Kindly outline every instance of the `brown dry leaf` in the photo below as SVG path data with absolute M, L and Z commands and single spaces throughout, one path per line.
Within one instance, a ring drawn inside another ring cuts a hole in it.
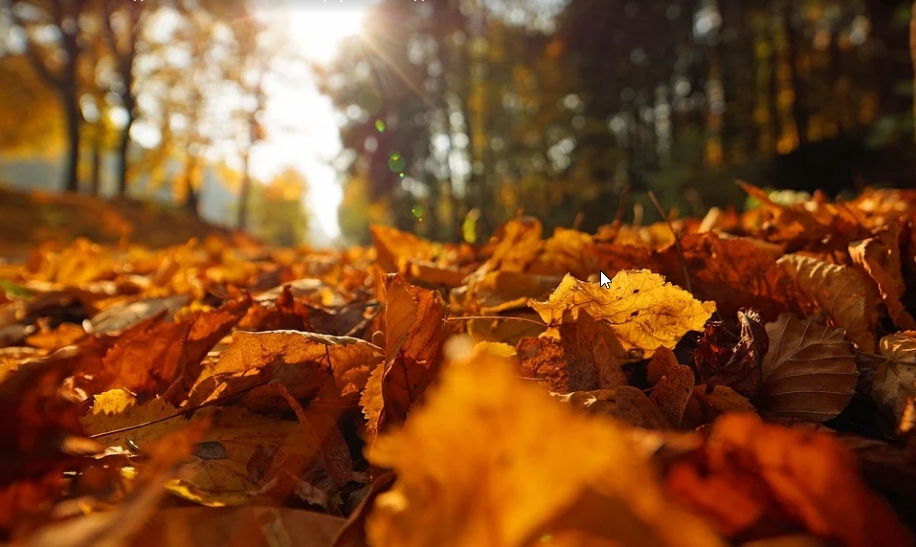
M 559 339 L 539 337 L 522 339 L 516 346 L 516 353 L 520 359 L 522 372 L 525 376 L 546 380 L 548 388 L 552 391 L 564 392 L 614 388 L 627 384 L 627 378 L 621 367 L 627 360 L 627 353 L 620 344 L 613 332 L 606 324 L 596 321 L 586 311 L 580 311 L 577 322 L 561 325 L 558 330 Z
M 655 404 L 647 397 L 643 391 L 631 386 L 622 386 L 615 389 L 571 392 L 567 394 L 550 393 L 562 402 L 586 411 L 590 414 L 610 417 L 634 427 L 655 430 L 664 430 L 673 427 Z
M 886 416 L 892 419 L 895 425 L 900 424 L 908 401 L 916 396 L 916 332 L 909 331 L 901 333 L 888 335 L 882 338 L 879 345 L 881 354 L 886 359 L 878 365 L 872 382 L 868 391 L 870 396 Z
M 876 284 L 882 299 L 894 324 L 902 330 L 916 330 L 916 321 L 906 310 L 900 299 L 906 288 L 902 272 L 899 240 L 900 234 L 900 224 L 894 223 L 882 229 L 871 238 L 853 243 L 849 245 L 849 253 L 854 263 L 866 273 Z
M 425 390 L 436 378 L 442 362 L 442 352 L 446 329 L 445 319 L 446 313 L 445 303 L 439 293 L 408 284 L 399 276 L 386 277 L 385 289 L 384 331 L 385 335 L 385 367 L 382 379 L 382 409 L 379 419 L 379 430 L 384 431 L 386 427 L 399 424 L 404 421 L 411 406 L 422 397 Z
M 553 236 L 544 241 L 541 251 L 537 259 L 528 269 L 528 273 L 557 276 L 570 274 L 579 279 L 584 279 L 599 270 L 597 258 L 592 249 L 594 239 L 591 235 L 575 230 L 559 227 L 554 230 Z
M 798 302 L 808 316 L 823 312 L 827 314 L 830 326 L 845 328 L 847 337 L 863 352 L 874 352 L 875 342 L 872 330 L 876 320 L 876 306 L 868 298 L 868 288 L 862 276 L 852 268 L 827 263 L 810 257 L 795 254 L 782 256 L 777 262 L 793 279 L 800 298 Z
M 734 412 L 747 412 L 756 413 L 756 409 L 751 402 L 729 386 L 721 385 L 701 385 L 694 388 L 693 395 L 699 404 L 703 414 L 703 423 L 711 423 L 722 414 Z
M 647 380 L 650 384 L 654 385 L 671 369 L 679 364 L 673 351 L 665 347 L 660 347 L 654 353 L 647 366 Z
M 55 351 L 64 347 L 75 344 L 87 336 L 86 332 L 82 326 L 71 323 L 63 323 L 55 328 L 43 328 L 40 331 L 25 337 L 25 342 L 30 346 L 43 349 L 50 351 Z
M 157 397 L 138 404 L 134 395 L 123 389 L 113 389 L 94 396 L 90 412 L 79 418 L 88 435 L 98 435 L 97 439 L 108 447 L 120 447 L 130 451 L 130 445 L 143 449 L 147 444 L 168 434 L 180 430 L 189 421 L 178 413 L 177 409 L 168 402 Z M 105 435 L 108 431 L 115 431 L 142 424 L 149 424 L 142 427 Z
M 559 284 L 562 278 L 551 276 L 534 275 L 528 273 L 499 270 L 482 274 L 476 273 L 469 277 L 466 287 L 452 291 L 450 298 L 456 310 L 464 310 L 470 314 L 490 315 L 526 307 L 529 300 L 546 298 Z
M 749 399 L 755 399 L 763 381 L 760 365 L 770 346 L 768 334 L 760 316 L 755 310 L 738 311 L 737 315 L 740 328 L 740 338 L 735 342 L 728 340 L 729 336 L 721 324 L 709 324 L 694 353 L 696 365 L 700 373 L 701 380 L 710 385 L 725 385 L 733 388 Z
M 187 338 L 192 325 L 190 321 L 166 322 L 161 315 L 136 325 L 120 336 L 113 347 L 104 355 L 101 371 L 87 371 L 87 388 L 92 394 L 115 388 L 123 388 L 138 394 L 152 394 L 164 392 L 178 377 L 186 348 Z
M 410 260 L 418 260 L 431 261 L 437 254 L 434 244 L 413 234 L 388 227 L 379 225 L 371 225 L 370 231 L 375 249 L 378 255 L 377 260 L 379 265 L 387 272 L 399 272 L 403 266 Z
M 798 205 L 784 206 L 774 202 L 765 191 L 739 180 L 739 185 L 752 197 L 761 202 L 761 210 L 766 216 L 758 236 L 768 241 L 780 243 L 787 243 L 794 246 L 802 246 L 810 242 L 821 241 L 829 232 L 829 228 L 818 222 L 805 207 Z
M 279 507 L 232 507 L 222 508 L 202 507 L 164 508 L 149 518 L 143 534 L 133 540 L 132 547 L 150 547 L 173 546 L 184 547 L 201 546 L 224 547 L 262 547 L 272 545 L 282 545 L 293 538 L 296 547 L 327 547 L 344 522 L 342 518 L 305 510 Z
M 675 497 L 711 519 L 720 531 L 732 538 L 754 534 L 764 537 L 793 523 L 824 540 L 844 545 L 869 546 L 897 546 L 912 545 L 914 540 L 883 500 L 870 491 L 859 477 L 854 455 L 838 441 L 824 434 L 766 424 L 753 414 L 729 414 L 715 422 L 701 459 L 676 463 L 667 476 L 668 491 Z
M 692 330 L 700 331 L 715 309 L 715 303 L 697 301 L 687 292 L 666 282 L 664 277 L 646 270 L 633 271 L 621 271 L 613 278 L 609 290 L 596 283 L 587 283 L 567 275 L 546 302 L 529 301 L 529 305 L 552 327 L 577 320 L 580 311 L 585 311 L 597 320 L 608 324 L 626 350 L 639 350 L 642 357 L 650 357 L 657 347 L 663 346 L 672 349 L 685 333 Z
M 4 418 L 0 431 L 0 487 L 15 480 L 42 476 L 68 462 L 72 463 L 72 458 L 62 452 L 62 442 L 69 436 L 83 436 L 84 432 L 79 420 L 81 409 L 75 396 L 64 389 L 64 380 L 80 367 L 83 357 L 80 347 L 70 346 L 47 356 L 23 362 L 17 369 L 6 374 L 0 384 L 0 413 Z
M 183 350 L 177 373 L 174 379 L 175 383 L 165 396 L 173 401 L 179 401 L 185 398 L 190 388 L 202 372 L 201 363 L 208 353 L 245 315 L 251 304 L 251 300 L 246 293 L 239 297 L 228 301 L 215 310 L 195 313 L 190 319 L 190 328 L 185 339 Z
M 381 350 L 372 344 L 356 338 L 327 336 L 295 331 L 273 331 L 262 333 L 236 332 L 229 347 L 223 352 L 211 373 L 202 375 L 192 387 L 187 404 L 193 408 L 214 400 L 243 394 L 242 402 L 250 409 L 266 411 L 288 408 L 285 402 L 267 383 L 274 382 L 282 383 L 298 401 L 318 396 L 334 398 L 356 399 L 365 386 L 371 371 L 382 359 Z
M 193 456 L 179 480 L 169 484 L 169 491 L 183 498 L 206 505 L 236 505 L 244 502 L 273 477 L 264 475 L 264 470 L 251 467 L 255 454 L 269 453 L 268 465 L 278 459 L 296 457 L 309 462 L 319 453 L 319 440 L 309 434 L 296 422 L 260 416 L 240 407 L 222 407 L 215 415 L 208 431 L 202 433 L 192 452 Z M 92 412 L 81 420 L 93 435 L 132 426 L 143 426 L 109 435 L 102 435 L 99 439 L 110 446 L 133 447 L 145 454 L 149 451 L 155 453 L 158 446 L 167 449 L 166 439 L 187 429 L 188 420 L 177 415 L 175 408 L 159 398 L 138 405 L 126 391 L 116 390 L 97 397 Z M 202 410 L 191 419 L 196 421 L 211 414 Z
M 489 272 L 499 270 L 510 272 L 524 272 L 537 258 L 543 242 L 541 241 L 542 229 L 541 222 L 532 217 L 523 217 L 508 222 L 497 230 L 495 237 L 498 241 L 491 257 L 480 270 Z
M 382 378 L 385 367 L 384 362 L 375 367 L 368 379 L 360 398 L 360 405 L 363 415 L 366 420 L 366 427 L 369 442 L 373 441 L 379 429 L 379 421 L 382 409 L 384 403 L 382 397 Z
M 277 390 L 285 399 L 294 412 L 304 433 L 318 446 L 318 454 L 331 479 L 340 487 L 353 479 L 353 464 L 348 447 L 335 421 L 315 411 L 307 411 L 289 392 L 282 384 L 274 384 Z
M 510 364 L 486 357 L 474 363 L 446 368 L 440 387 L 429 396 L 425 405 L 414 413 L 402 429 L 379 437 L 367 455 L 373 464 L 394 469 L 398 476 L 391 490 L 378 496 L 366 523 L 368 542 L 377 545 L 453 545 L 458 546 L 499 545 L 507 547 L 531 545 L 538 539 L 575 531 L 609 543 L 714 546 L 724 543 L 701 521 L 667 501 L 647 461 L 638 456 L 636 445 L 620 425 L 579 415 L 553 401 L 534 386 L 515 378 Z
M 747 237 L 729 237 L 723 234 L 706 233 L 702 234 L 687 234 L 681 238 L 681 247 L 690 272 L 693 291 L 698 298 L 715 301 L 720 314 L 730 316 L 744 308 L 753 307 L 770 319 L 787 310 L 786 287 L 790 280 L 783 270 L 775 267 L 775 262 L 783 253 L 782 246 Z M 683 273 L 676 247 L 665 250 L 666 269 L 662 272 L 673 282 L 683 284 Z
M 650 401 L 656 405 L 669 423 L 674 428 L 680 428 L 686 407 L 693 393 L 695 384 L 694 372 L 691 368 L 683 365 L 678 365 L 668 370 L 655 386 L 650 396 Z
M 798 319 L 790 314 L 782 314 L 778 321 L 765 325 L 770 340 L 769 349 L 761 363 L 763 385 L 759 397 L 755 402 L 760 409 L 813 422 L 822 422 L 839 415 L 852 399 L 857 381 L 857 368 L 848 343 L 844 338 L 840 329 L 833 330 Z

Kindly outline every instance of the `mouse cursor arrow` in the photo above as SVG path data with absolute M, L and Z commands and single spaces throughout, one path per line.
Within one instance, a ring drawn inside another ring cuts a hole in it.
M 600 274 L 600 281 L 599 285 L 606 289 L 610 289 L 611 280 L 603 273 L 605 272 L 599 272 Z

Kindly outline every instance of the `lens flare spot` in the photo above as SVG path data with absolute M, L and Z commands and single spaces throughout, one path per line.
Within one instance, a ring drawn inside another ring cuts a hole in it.
M 406 165 L 405 161 L 402 156 L 398 153 L 394 153 L 389 157 L 388 164 L 389 169 L 394 172 L 402 172 Z

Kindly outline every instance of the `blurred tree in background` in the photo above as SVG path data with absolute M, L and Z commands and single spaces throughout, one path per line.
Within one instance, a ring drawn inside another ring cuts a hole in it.
M 287 42 L 259 14 L 257 1 L 163 0 L 142 3 L 117 0 L 0 0 L 0 150 L 5 156 L 63 153 L 65 166 L 58 189 L 121 197 L 163 196 L 197 216 L 204 193 L 232 193 L 232 224 L 256 232 L 265 221 L 255 209 L 270 203 L 251 170 L 252 158 L 268 137 L 264 122 L 271 79 L 315 78 L 341 116 L 343 152 L 335 163 L 344 184 L 339 226 L 351 241 L 366 241 L 370 222 L 386 223 L 436 239 L 453 240 L 470 234 L 462 229 L 469 214 L 481 235 L 522 211 L 543 218 L 548 228 L 568 225 L 591 231 L 623 212 L 626 220 L 659 218 L 647 199 L 650 191 L 675 213 L 701 215 L 708 207 L 740 204 L 745 197 L 733 180 L 835 194 L 867 185 L 912 186 L 916 180 L 916 149 L 913 145 L 913 79 L 908 36 L 909 2 L 894 8 L 873 0 L 439 0 L 432 2 L 377 0 L 369 10 L 363 31 L 342 44 L 334 61 L 303 67 Z
M 303 240 L 308 228 L 307 218 L 303 213 L 303 200 L 309 186 L 305 178 L 297 168 L 286 166 L 266 184 L 255 184 L 252 188 L 252 209 L 254 213 L 250 232 L 255 236 L 274 245 L 293 246 L 300 244 Z
M 549 227 L 577 225 L 589 230 L 613 220 L 626 187 L 648 217 L 658 218 L 645 196 L 651 190 L 682 214 L 702 214 L 707 207 L 740 203 L 744 195 L 733 182 L 739 178 L 770 187 L 791 183 L 809 191 L 819 186 L 834 194 L 847 178 L 863 185 L 912 185 L 916 179 L 912 131 L 912 73 L 908 44 L 909 5 L 892 8 L 875 1 L 793 0 L 570 0 L 566 2 L 502 0 L 448 0 L 417 6 L 393 0 L 383 0 L 374 7 L 366 33 L 349 41 L 337 63 L 321 72 L 323 88 L 347 118 L 343 130 L 347 183 L 340 221 L 346 235 L 365 241 L 367 223 L 388 219 L 396 226 L 436 238 L 455 239 L 465 214 L 476 209 L 486 230 L 521 210 L 545 219 Z M 827 159 L 835 163 L 833 171 L 850 175 L 829 179 L 807 165 Z M 849 163 L 850 141 L 874 159 Z
M 208 0 L 167 0 L 142 3 L 117 0 L 7 0 L 0 4 L 0 151 L 6 157 L 64 153 L 65 165 L 59 189 L 101 194 L 105 159 L 111 158 L 114 196 L 122 197 L 167 193 L 190 213 L 199 214 L 200 195 L 208 178 L 236 187 L 242 197 L 238 209 L 238 226 L 246 227 L 253 181 L 248 162 L 252 149 L 266 136 L 259 120 L 266 106 L 265 79 L 278 72 L 273 60 L 291 55 L 282 34 L 267 35 L 267 24 L 256 15 L 257 3 Z M 304 225 L 304 209 L 288 206 L 287 219 L 298 209 L 300 218 L 291 221 L 295 226 Z M 144 125 L 147 143 L 134 142 L 137 124 Z M 271 206 L 277 199 L 261 197 L 259 203 Z

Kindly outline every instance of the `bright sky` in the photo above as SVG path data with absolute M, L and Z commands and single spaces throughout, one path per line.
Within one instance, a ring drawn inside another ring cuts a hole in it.
M 340 235 L 337 217 L 337 209 L 342 197 L 342 191 L 336 171 L 329 162 L 342 150 L 335 115 L 330 99 L 321 95 L 311 73 L 291 75 L 297 82 L 293 84 L 279 80 L 268 82 L 269 101 L 265 126 L 269 139 L 256 148 L 252 155 L 252 169 L 254 176 L 264 181 L 285 165 L 291 164 L 303 171 L 309 182 L 307 202 L 313 221 L 311 239 L 314 244 L 324 244 Z M 331 3 L 324 5 L 288 0 L 281 15 L 291 27 L 292 36 L 302 55 L 314 61 L 326 62 L 332 59 L 342 38 L 360 33 L 369 2 Z

